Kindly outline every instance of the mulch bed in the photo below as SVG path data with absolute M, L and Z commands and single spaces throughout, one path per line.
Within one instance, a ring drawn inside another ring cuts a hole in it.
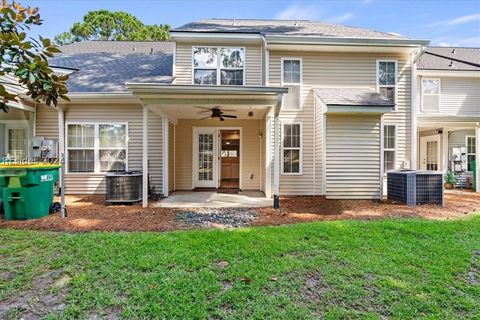
M 480 209 L 480 194 L 467 191 L 456 191 L 446 194 L 445 199 L 446 207 L 431 205 L 412 207 L 401 204 L 363 200 L 328 200 L 323 197 L 288 197 L 281 199 L 281 209 L 266 208 L 256 209 L 256 218 L 250 221 L 250 225 L 259 226 L 278 225 L 302 222 L 326 220 L 357 219 L 377 219 L 391 217 L 417 217 L 431 219 L 458 219 L 463 218 Z M 198 224 L 189 222 L 184 219 L 178 219 L 178 213 L 186 210 L 176 210 L 164 208 L 142 208 L 140 204 L 128 205 L 105 205 L 105 196 L 67 196 L 68 218 L 62 221 L 59 213 L 35 220 L 21 221 L 6 221 L 4 217 L 0 217 L 0 228 L 8 228 L 75 232 L 92 231 L 165 231 L 198 228 Z M 211 223 L 210 227 L 217 227 L 216 223 Z M 199 218 L 193 215 L 195 219 Z

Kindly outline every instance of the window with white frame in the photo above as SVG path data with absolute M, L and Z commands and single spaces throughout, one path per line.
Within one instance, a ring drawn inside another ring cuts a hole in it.
M 384 173 L 395 169 L 396 146 L 396 126 L 392 125 L 384 125 L 384 143 L 383 147 L 384 151 Z
M 466 137 L 467 157 L 467 171 L 472 171 L 472 162 L 476 160 L 476 140 L 475 136 L 468 136 Z
M 396 61 L 384 60 L 378 60 L 377 63 L 377 85 L 379 93 L 383 96 L 395 102 L 396 88 L 397 69 L 397 65 Z
M 282 58 L 282 86 L 286 87 L 290 90 L 288 92 L 284 97 L 282 109 L 285 110 L 300 110 L 301 108 L 302 67 L 302 60 L 298 58 Z
M 283 174 L 300 174 L 302 170 L 301 159 L 302 157 L 301 124 L 297 123 L 284 123 L 282 131 L 282 170 Z
M 424 78 L 422 81 L 422 110 L 427 112 L 430 111 L 439 111 L 440 103 L 440 79 L 428 79 Z
M 126 156 L 127 152 L 127 128 L 126 124 L 111 124 L 104 123 L 100 124 L 67 124 L 67 131 L 68 173 L 96 173 L 114 171 L 125 171 L 127 160 Z
M 241 48 L 197 47 L 193 47 L 193 84 L 210 85 L 244 85 L 245 48 Z

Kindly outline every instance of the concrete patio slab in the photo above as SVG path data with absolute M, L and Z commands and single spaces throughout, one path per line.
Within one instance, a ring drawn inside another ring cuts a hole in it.
M 265 197 L 264 193 L 256 191 L 249 191 L 241 192 L 238 194 L 225 194 L 213 192 L 201 192 L 177 191 L 169 195 L 169 197 L 153 204 L 154 207 L 167 208 L 202 208 L 206 207 L 215 208 L 229 207 L 231 208 L 254 207 L 258 208 L 261 207 L 271 207 L 273 204 L 273 200 Z

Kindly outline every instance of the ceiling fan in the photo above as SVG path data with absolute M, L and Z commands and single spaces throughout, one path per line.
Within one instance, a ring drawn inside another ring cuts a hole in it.
M 230 118 L 234 119 L 238 117 L 237 116 L 224 114 L 224 112 L 232 112 L 236 110 L 221 110 L 220 107 L 212 107 L 214 108 L 199 107 L 199 106 L 195 108 L 203 109 L 204 110 L 199 112 L 200 114 L 205 113 L 210 113 L 210 115 L 203 118 L 201 118 L 201 120 L 217 118 L 221 121 L 225 121 L 225 118 Z

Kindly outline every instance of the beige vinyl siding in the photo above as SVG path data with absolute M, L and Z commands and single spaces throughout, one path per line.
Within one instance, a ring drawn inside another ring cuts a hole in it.
M 378 199 L 380 196 L 380 116 L 340 115 L 327 115 L 327 134 L 326 145 L 327 153 L 326 158 L 326 197 L 332 199 Z
M 128 170 L 142 170 L 142 107 L 138 104 L 100 104 L 82 105 L 71 104 L 66 107 L 65 112 L 65 123 L 89 122 L 94 123 L 103 123 L 120 122 L 128 124 Z M 161 117 L 149 111 L 149 161 L 150 173 L 152 181 L 161 193 L 162 184 L 162 132 Z M 66 173 L 66 193 L 71 194 L 105 194 L 105 174 L 85 173 Z M 37 109 L 36 125 L 37 135 L 50 139 L 58 139 L 58 127 L 57 112 L 51 108 L 40 106 Z
M 317 149 L 321 147 L 321 120 L 315 117 L 314 106 L 313 88 L 330 87 L 365 87 L 376 88 L 376 67 L 377 59 L 396 59 L 398 63 L 397 106 L 395 113 L 385 114 L 385 124 L 397 124 L 398 132 L 397 166 L 401 166 L 405 160 L 410 161 L 410 123 L 411 119 L 410 112 L 410 67 L 408 54 L 356 53 L 299 52 L 289 51 L 285 52 L 269 51 L 269 75 L 268 84 L 272 86 L 281 86 L 281 57 L 295 57 L 302 58 L 303 68 L 302 100 L 303 104 L 303 111 L 282 111 L 279 118 L 283 121 L 303 122 L 303 174 L 298 176 L 280 176 L 280 194 L 285 195 L 309 195 L 322 190 L 317 188 L 322 185 L 322 161 L 323 153 Z M 317 186 L 313 189 L 314 181 Z M 315 166 L 315 177 L 313 172 Z
M 473 129 L 458 130 L 449 132 L 448 141 L 448 147 L 450 151 L 452 149 L 450 148 L 459 147 L 466 147 L 466 136 L 475 136 L 475 129 L 471 128 Z
M 186 43 L 176 42 L 176 58 L 175 77 L 174 84 L 192 84 L 192 48 L 196 46 L 217 47 L 227 46 L 232 47 L 245 47 L 245 85 L 252 86 L 258 86 L 262 85 L 262 49 L 260 45 L 249 45 L 227 44 L 224 43 L 220 44 L 210 44 Z
M 480 117 L 480 72 L 478 78 L 454 77 L 438 77 L 430 76 L 424 78 L 440 79 L 441 84 L 440 91 L 440 104 L 438 112 L 430 112 L 426 113 L 422 112 L 422 77 L 418 77 L 417 90 L 417 109 L 419 114 L 445 115 L 464 116 L 464 117 L 469 116 Z
M 188 120 L 179 120 L 176 129 L 176 134 L 175 141 L 176 145 L 175 152 L 176 163 L 175 174 L 176 181 L 175 182 L 176 190 L 192 190 L 192 159 L 193 153 L 192 149 L 193 143 L 193 127 L 240 127 L 242 130 L 241 142 L 242 172 L 242 190 L 259 190 L 260 186 L 260 141 L 258 134 L 262 126 L 262 120 L 233 120 L 222 122 L 215 120 Z M 253 179 L 249 179 L 251 174 L 253 174 Z
M 39 105 L 36 109 L 36 135 L 44 137 L 46 139 L 51 139 L 58 140 L 59 135 L 58 126 L 58 111 L 50 107 L 43 105 Z

